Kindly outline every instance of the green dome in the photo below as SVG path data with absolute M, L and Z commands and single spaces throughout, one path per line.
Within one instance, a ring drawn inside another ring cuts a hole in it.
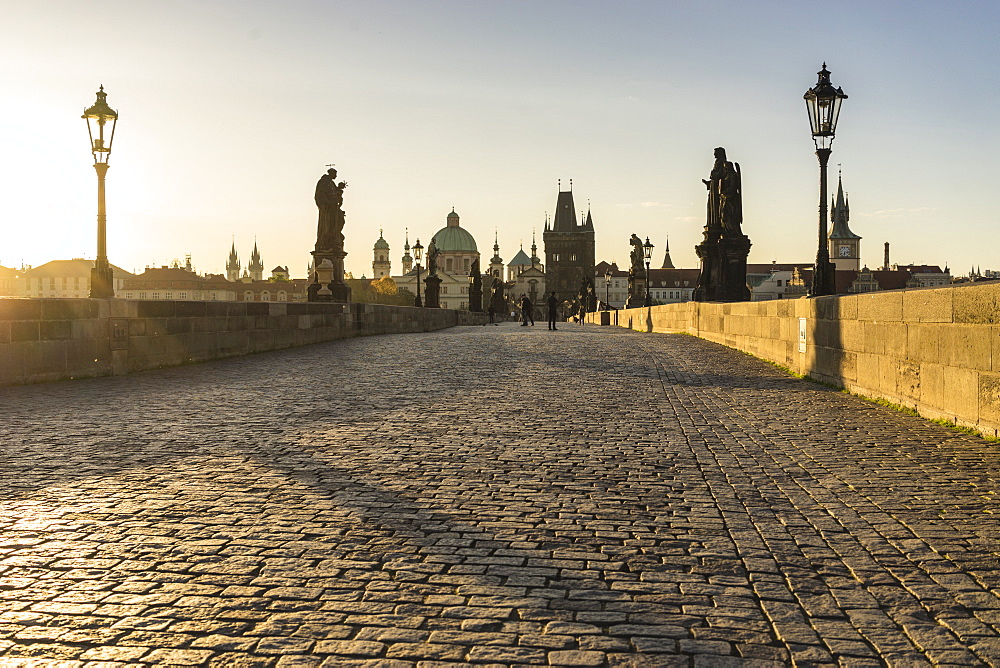
M 457 226 L 446 226 L 437 232 L 434 237 L 436 246 L 439 252 L 478 252 L 477 246 L 473 237 L 469 232 L 462 228 Z
M 374 245 L 374 249 L 379 249 L 388 250 L 390 247 L 386 240 L 381 236 Z

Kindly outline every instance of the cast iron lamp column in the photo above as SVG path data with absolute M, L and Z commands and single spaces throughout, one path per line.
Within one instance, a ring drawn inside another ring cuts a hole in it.
M 819 240 L 810 296 L 821 296 L 835 294 L 835 266 L 829 259 L 829 244 L 827 236 L 827 168 L 842 102 L 848 97 L 841 88 L 834 88 L 830 81 L 830 74 L 824 61 L 816 86 L 808 90 L 804 96 L 806 103 L 813 137 L 820 166 Z
M 612 272 L 610 266 L 606 271 L 605 275 L 606 283 L 606 306 L 607 310 L 610 310 L 610 281 L 612 277 Z
M 421 267 L 420 262 L 422 258 L 423 247 L 418 238 L 412 249 L 414 253 L 414 257 L 416 262 L 416 296 L 414 304 L 415 307 L 422 307 L 422 304 L 420 294 L 420 271 Z
M 472 298 L 475 278 L 474 274 L 471 270 L 468 276 L 468 309 L 471 313 L 476 311 L 473 307 Z
M 653 246 L 648 237 L 642 247 L 646 266 L 646 284 L 645 307 L 651 307 L 652 303 L 650 289 L 651 285 L 650 268 L 650 263 Z
M 109 166 L 108 159 L 110 155 L 118 113 L 110 108 L 106 101 L 106 94 L 101 86 L 94 105 L 84 111 L 83 117 L 87 122 L 95 168 L 98 178 L 97 249 L 95 265 L 91 272 L 90 298 L 110 298 L 114 296 L 114 282 L 113 271 L 107 258 L 106 237 L 105 178 Z M 111 124 L 110 135 L 105 141 L 105 127 L 109 120 Z

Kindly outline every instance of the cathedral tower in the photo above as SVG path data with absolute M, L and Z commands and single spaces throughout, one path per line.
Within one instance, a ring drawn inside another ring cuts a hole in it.
M 226 264 L 227 280 L 234 282 L 238 281 L 240 277 L 240 264 L 237 253 L 235 249 L 235 243 L 234 241 Z
M 262 281 L 263 279 L 264 265 L 261 258 L 255 241 L 254 247 L 250 261 L 247 267 L 251 281 Z

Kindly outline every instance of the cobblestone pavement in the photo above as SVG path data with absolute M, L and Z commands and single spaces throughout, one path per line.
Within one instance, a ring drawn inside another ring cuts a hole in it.
M 581 666 L 1000 665 L 999 446 L 783 374 L 761 361 L 692 337 L 564 325 L 559 332 L 506 325 L 344 341 L 139 375 L 0 389 L 0 665 L 167 665 L 431 667 L 456 664 Z

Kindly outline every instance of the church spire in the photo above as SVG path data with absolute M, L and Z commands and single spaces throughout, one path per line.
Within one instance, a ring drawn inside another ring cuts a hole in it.
M 227 278 L 230 281 L 235 281 L 239 280 L 240 274 L 240 264 L 235 247 L 235 242 L 233 238 L 231 250 L 226 264 Z
M 665 244 L 665 255 L 661 269 L 675 269 L 670 256 L 669 247 L 669 236 L 666 237 Z
M 535 236 L 535 231 L 533 227 L 532 232 L 531 258 L 530 259 L 532 268 L 539 263 L 539 259 L 537 255 L 537 248 Z
M 264 266 L 258 250 L 256 240 L 254 241 L 254 248 L 247 269 L 252 280 L 259 281 L 263 280 L 263 276 Z
M 831 221 L 833 225 L 829 235 L 830 239 L 860 239 L 861 237 L 853 233 L 848 226 L 849 216 L 849 205 L 848 200 L 844 192 L 842 182 L 842 175 L 838 175 L 838 188 L 836 198 L 832 203 L 831 214 Z

